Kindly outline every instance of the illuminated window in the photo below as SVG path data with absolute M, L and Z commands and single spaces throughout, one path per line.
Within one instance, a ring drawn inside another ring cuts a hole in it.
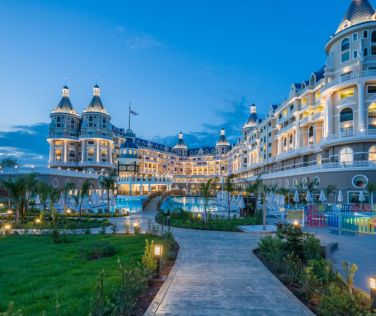
M 320 98 L 321 96 L 321 92 L 319 89 L 318 91 L 316 91 L 315 95 L 315 99 L 317 102 Z
M 340 114 L 340 130 L 342 133 L 345 132 L 352 132 L 353 130 L 353 110 L 350 108 L 346 108 L 342 110 Z
M 369 155 L 368 160 L 372 162 L 376 163 L 376 147 L 375 145 L 373 146 L 369 149 Z
M 354 89 L 351 89 L 347 90 L 340 92 L 340 98 L 341 100 L 344 99 L 351 97 L 355 96 L 354 95 Z
M 376 129 L 376 103 L 373 103 L 369 106 L 368 111 L 368 128 L 371 129 Z
M 55 150 L 55 160 L 58 161 L 62 161 L 62 151 L 60 150 Z
M 313 144 L 314 142 L 314 130 L 313 126 L 310 126 L 308 132 L 308 140 L 309 144 Z
M 283 114 L 283 115 L 285 118 L 288 114 L 288 109 L 286 109 L 288 108 L 284 109 Z
M 342 63 L 346 62 L 350 60 L 350 42 L 349 38 L 346 38 L 342 41 L 341 46 L 341 61 Z
M 353 151 L 350 147 L 346 147 L 341 150 L 339 156 L 339 162 L 342 164 L 352 164 L 353 162 Z
M 307 104 L 307 97 L 304 97 L 302 100 L 302 106 L 306 106 Z
M 316 159 L 317 166 L 318 165 L 322 165 L 322 155 L 321 154 L 317 154 Z

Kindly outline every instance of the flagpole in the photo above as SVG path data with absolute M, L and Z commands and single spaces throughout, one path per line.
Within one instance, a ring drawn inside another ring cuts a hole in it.
M 131 103 L 129 103 L 129 123 L 128 126 L 130 131 L 130 121 L 131 117 L 130 119 L 131 113 Z

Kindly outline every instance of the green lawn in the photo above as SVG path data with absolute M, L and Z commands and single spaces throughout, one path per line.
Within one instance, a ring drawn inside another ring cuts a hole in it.
M 44 310 L 49 315 L 55 315 L 56 301 L 60 304 L 61 315 L 88 315 L 91 299 L 96 293 L 96 276 L 103 270 L 105 274 L 105 286 L 108 292 L 112 286 L 117 285 L 120 279 L 117 262 L 118 257 L 124 262 L 130 262 L 140 260 L 144 250 L 146 236 L 140 235 L 132 236 L 116 235 L 90 235 L 86 236 L 69 236 L 70 243 L 53 244 L 50 236 L 0 236 L 0 311 L 6 310 L 10 302 L 15 302 L 16 308 L 21 310 L 24 315 L 40 315 Z M 106 240 L 118 249 L 118 253 L 113 257 L 90 261 L 83 259 L 80 255 L 80 248 L 93 242 Z

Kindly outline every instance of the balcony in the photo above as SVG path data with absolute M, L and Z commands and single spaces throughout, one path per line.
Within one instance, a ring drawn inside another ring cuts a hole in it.
M 324 147 L 330 145 L 334 143 L 349 142 L 358 142 L 361 140 L 374 140 L 376 135 L 376 129 L 370 129 L 362 132 L 356 131 L 346 131 L 331 135 L 328 136 L 322 140 L 321 145 Z
M 318 112 L 320 113 L 315 113 L 304 118 L 299 121 L 299 124 L 301 127 L 306 125 L 309 124 L 313 123 L 317 121 L 325 119 L 324 118 L 324 113 L 322 112 Z
M 90 161 L 86 161 L 82 162 L 82 160 L 79 164 L 79 166 L 84 167 L 97 167 L 112 168 L 116 168 L 116 165 L 112 163 L 108 162 L 102 162 Z
M 290 124 L 282 128 L 278 131 L 279 136 L 280 135 L 287 132 L 288 131 L 292 129 L 297 127 L 297 123 L 296 122 L 291 124 Z

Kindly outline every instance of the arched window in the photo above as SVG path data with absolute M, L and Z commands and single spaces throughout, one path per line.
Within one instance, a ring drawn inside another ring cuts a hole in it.
M 353 162 L 353 151 L 350 147 L 346 147 L 341 150 L 339 154 L 339 162 L 342 164 L 352 164 Z
M 372 162 L 376 163 L 376 145 L 373 145 L 369 150 L 368 160 L 371 162 Z
M 350 58 L 350 42 L 349 38 L 346 38 L 342 41 L 341 46 L 341 61 L 342 63 L 347 62 Z
M 346 108 L 342 110 L 340 114 L 340 130 L 342 133 L 351 132 L 353 131 L 353 110 L 350 108 Z
M 373 103 L 369 106 L 368 111 L 368 128 L 371 129 L 376 129 L 376 103 Z

